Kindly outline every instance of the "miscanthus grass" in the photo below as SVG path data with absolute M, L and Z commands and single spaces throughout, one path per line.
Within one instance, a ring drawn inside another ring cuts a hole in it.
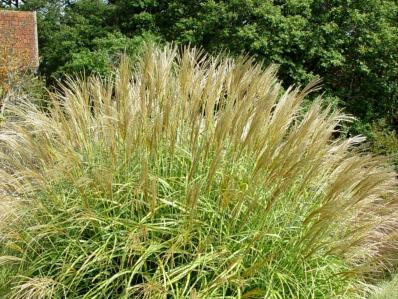
M 397 203 L 395 173 L 379 159 L 356 152 L 355 146 L 362 138 L 340 139 L 333 138 L 336 128 L 349 117 L 322 107 L 320 98 L 305 111 L 301 108 L 304 97 L 317 86 L 317 81 L 302 89 L 293 87 L 283 91 L 274 66 L 265 68 L 249 59 L 210 57 L 195 49 L 158 48 L 148 47 L 137 64 L 131 65 L 125 57 L 113 77 L 69 80 L 58 93 L 52 95 L 48 110 L 42 111 L 28 101 L 9 101 L 6 118 L 0 131 L 1 164 L 0 177 L 0 276 L 5 298 L 333 298 L 359 296 L 364 277 L 393 265 Z

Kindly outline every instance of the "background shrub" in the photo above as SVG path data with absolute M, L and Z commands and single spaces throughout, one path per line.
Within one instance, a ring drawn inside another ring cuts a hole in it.
M 398 139 L 395 130 L 386 130 L 383 122 L 381 120 L 380 122 L 373 124 L 371 132 L 371 137 L 372 146 L 375 152 L 381 155 L 385 155 L 389 157 L 394 164 L 394 165 L 398 166 Z
M 149 34 L 161 40 L 204 47 L 209 52 L 229 51 L 233 55 L 247 53 L 266 63 L 276 63 L 280 65 L 279 77 L 283 80 L 286 88 L 293 83 L 306 84 L 318 75 L 324 78 L 324 90 L 328 98 L 338 99 L 339 105 L 368 125 L 380 118 L 385 118 L 387 127 L 396 129 L 398 85 L 396 80 L 398 73 L 398 5 L 396 1 L 360 0 L 353 1 L 347 0 L 277 0 L 273 1 L 251 0 L 216 1 L 212 0 L 189 1 L 183 0 L 158 1 L 84 0 L 71 1 L 61 0 L 19 0 L 15 1 L 0 1 L 1 6 L 37 11 L 40 52 L 42 57 L 41 72 L 51 81 L 52 76 L 63 76 L 63 72 L 103 71 L 108 73 L 105 62 L 107 48 L 97 49 L 97 40 L 106 38 L 111 34 L 122 35 L 126 40 Z M 98 50 L 98 60 L 93 59 Z

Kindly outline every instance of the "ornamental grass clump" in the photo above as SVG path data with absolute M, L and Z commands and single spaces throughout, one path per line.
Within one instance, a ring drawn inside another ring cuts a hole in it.
M 337 298 L 360 294 L 363 278 L 393 265 L 397 203 L 395 173 L 379 159 L 356 152 L 355 147 L 362 138 L 334 139 L 337 126 L 350 118 L 323 108 L 319 98 L 305 112 L 301 107 L 304 97 L 318 85 L 316 81 L 302 89 L 294 86 L 284 91 L 276 77 L 276 66 L 266 68 L 246 58 L 234 60 L 222 57 L 210 57 L 195 49 L 155 48 L 149 46 L 135 66 L 125 57 L 112 78 L 70 79 L 52 99 L 45 112 L 26 101 L 15 101 L 7 106 L 7 117 L 0 131 L 1 164 L 0 183 L 0 278 L 3 294 L 8 298 Z

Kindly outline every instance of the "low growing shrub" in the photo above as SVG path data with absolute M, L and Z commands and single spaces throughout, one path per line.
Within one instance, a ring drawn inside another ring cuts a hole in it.
M 376 123 L 372 125 L 371 147 L 373 151 L 380 155 L 384 155 L 388 156 L 393 164 L 394 162 L 395 167 L 398 167 L 398 139 L 396 131 L 387 129 L 386 130 L 387 126 L 382 122 Z
M 334 298 L 360 295 L 363 278 L 392 264 L 389 253 L 395 241 L 394 229 L 397 207 L 395 174 L 381 159 L 358 153 L 354 147 L 362 138 L 332 139 L 335 128 L 349 117 L 321 108 L 321 99 L 316 100 L 303 115 L 300 108 L 305 96 L 316 87 L 317 81 L 302 89 L 292 87 L 284 92 L 275 76 L 276 68 L 272 66 L 265 69 L 251 60 L 210 57 L 195 49 L 156 48 L 148 47 L 137 65 L 131 66 L 125 57 L 114 76 L 107 80 L 92 76 L 86 80 L 69 80 L 58 94 L 52 94 L 48 110 L 44 112 L 26 100 L 7 107 L 7 118 L 0 132 L 1 163 L 0 178 L 0 255 L 2 292 L 9 298 Z

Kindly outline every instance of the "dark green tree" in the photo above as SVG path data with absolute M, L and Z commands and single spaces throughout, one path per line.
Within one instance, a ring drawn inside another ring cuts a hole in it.
M 324 80 L 324 88 L 327 97 L 338 101 L 340 105 L 366 122 L 385 117 L 389 126 L 398 123 L 398 4 L 395 0 L 217 0 L 172 0 L 168 1 L 156 0 L 25 0 L 21 9 L 38 9 L 40 46 L 42 60 L 41 71 L 49 77 L 60 74 L 85 70 L 89 72 L 107 72 L 107 63 L 114 60 L 114 54 L 124 48 L 131 52 L 137 51 L 145 39 L 171 41 L 199 46 L 211 52 L 226 50 L 232 55 L 247 53 L 266 63 L 276 63 L 280 65 L 280 76 L 287 85 L 294 83 L 304 84 L 319 74 Z
M 397 112 L 398 82 L 398 5 L 396 1 L 375 1 L 348 0 L 340 1 L 300 0 L 277 1 L 245 0 L 233 0 L 231 1 L 175 1 L 169 4 L 167 13 L 160 14 L 160 18 L 165 25 L 160 28 L 163 35 L 168 39 L 202 46 L 211 51 L 226 49 L 237 54 L 242 52 L 249 53 L 268 63 L 277 63 L 281 65 L 280 75 L 287 85 L 294 83 L 306 83 L 316 74 L 324 78 L 324 85 L 329 96 L 338 97 L 349 111 L 366 120 L 387 115 L 392 119 Z M 164 20 L 173 20 L 166 24 Z
M 50 82 L 55 78 L 59 79 L 67 74 L 84 72 L 88 74 L 93 72 L 105 75 L 109 70 L 109 66 L 116 61 L 117 53 L 126 51 L 130 54 L 137 53 L 145 40 L 157 41 L 157 37 L 145 31 L 130 38 L 121 34 L 119 28 L 115 22 L 117 15 L 116 6 L 101 0 L 80 0 L 76 1 L 44 0 L 25 1 L 22 10 L 37 10 L 40 54 L 42 60 L 40 68 L 41 73 L 45 75 Z

